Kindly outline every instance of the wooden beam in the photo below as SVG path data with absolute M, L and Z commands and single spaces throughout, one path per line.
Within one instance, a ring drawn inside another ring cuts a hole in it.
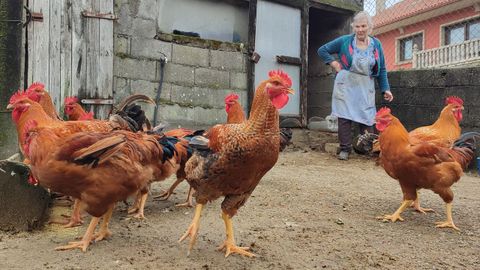
M 301 66 L 302 65 L 301 58 L 295 57 L 286 56 L 282 55 L 277 55 L 276 58 L 277 62 L 280 63 L 292 65 Z
M 307 111 L 308 105 L 307 101 L 308 93 L 308 52 L 309 48 L 308 43 L 309 42 L 308 38 L 309 16 L 309 6 L 305 4 L 301 11 L 301 47 L 300 58 L 301 62 L 300 75 L 300 87 L 301 91 L 300 102 L 300 121 L 303 127 L 307 127 Z
M 255 92 L 255 63 L 249 59 L 253 53 L 255 49 L 256 22 L 257 4 L 257 0 L 250 0 L 249 5 L 249 16 L 248 37 L 247 70 L 247 100 L 248 98 L 247 107 L 247 111 L 249 114 L 251 107 L 252 103 Z

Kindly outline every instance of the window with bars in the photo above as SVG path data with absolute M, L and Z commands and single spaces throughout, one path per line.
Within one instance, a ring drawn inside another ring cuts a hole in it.
M 400 39 L 398 43 L 399 47 L 399 60 L 402 62 L 411 60 L 413 56 L 414 47 L 416 44 L 416 46 L 419 51 L 423 49 L 423 33 L 418 33 L 420 34 L 417 34 Z
M 444 27 L 444 34 L 445 36 L 444 45 L 450 45 L 462 43 L 468 40 L 476 39 L 480 39 L 480 18 L 477 18 L 465 21 Z

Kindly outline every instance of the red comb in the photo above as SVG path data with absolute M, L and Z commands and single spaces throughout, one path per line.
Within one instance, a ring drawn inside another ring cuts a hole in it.
M 391 109 L 387 107 L 382 107 L 377 113 L 376 115 L 378 116 L 381 115 L 391 114 Z
M 18 90 L 17 92 L 12 95 L 9 101 L 10 104 L 12 104 L 20 100 L 28 98 L 26 91 L 22 90 Z
M 239 98 L 239 96 L 237 94 L 233 93 L 228 95 L 227 95 L 224 100 L 225 102 L 226 103 L 232 100 L 238 100 Z
M 35 82 L 33 83 L 28 87 L 26 91 L 28 92 L 38 89 L 44 89 L 45 87 L 45 85 L 39 82 Z
M 285 72 L 279 69 L 280 70 L 273 70 L 269 72 L 269 77 L 271 78 L 275 76 L 277 76 L 281 78 L 287 86 L 287 87 L 291 87 L 292 83 L 290 76 Z
M 78 102 L 78 98 L 74 96 L 69 96 L 71 97 L 66 97 L 64 101 L 65 104 L 71 104 L 76 103 Z
M 463 106 L 463 101 L 460 97 L 454 96 L 450 96 L 445 99 L 445 105 L 452 104 L 456 104 L 462 106 Z

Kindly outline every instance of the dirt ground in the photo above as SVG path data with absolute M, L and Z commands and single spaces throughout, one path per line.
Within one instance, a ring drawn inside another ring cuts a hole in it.
M 454 220 L 461 231 L 434 228 L 434 221 L 445 220 L 444 203 L 437 195 L 427 190 L 419 192 L 424 206 L 436 209 L 435 213 L 421 214 L 408 209 L 403 215 L 405 222 L 384 223 L 375 219 L 377 215 L 391 213 L 399 206 L 401 195 L 399 185 L 371 160 L 358 156 L 347 162 L 339 161 L 329 154 L 316 152 L 292 151 L 282 153 L 276 166 L 265 176 L 247 203 L 233 220 L 238 244 L 249 246 L 258 257 L 252 259 L 234 255 L 224 259 L 224 253 L 214 250 L 224 239 L 224 225 L 220 215 L 220 200 L 210 204 L 204 209 L 197 244 L 187 257 L 187 243 L 176 243 L 188 226 L 193 216 L 193 209 L 177 208 L 173 204 L 184 201 L 188 185 L 184 182 L 169 201 L 161 202 L 148 200 L 146 208 L 146 221 L 126 219 L 124 204 L 118 205 L 111 223 L 113 236 L 105 241 L 92 244 L 86 254 L 78 250 L 57 252 L 52 249 L 84 234 L 87 225 L 73 229 L 63 229 L 56 225 L 48 226 L 39 231 L 13 234 L 0 233 L 0 269 L 276 269 L 446 269 L 480 269 L 480 197 L 480 178 L 466 175 L 454 187 Z M 165 183 L 155 185 L 153 193 L 157 194 L 174 180 L 169 178 Z

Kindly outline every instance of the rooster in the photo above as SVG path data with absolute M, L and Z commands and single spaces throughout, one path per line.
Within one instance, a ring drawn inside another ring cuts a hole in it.
M 275 164 L 278 158 L 280 138 L 279 121 L 279 110 L 286 105 L 289 99 L 288 95 L 293 93 L 290 76 L 282 71 L 269 71 L 269 78 L 261 83 L 256 90 L 249 119 L 239 124 L 229 124 L 217 125 L 209 129 L 204 136 L 193 137 L 190 143 L 196 150 L 193 155 L 188 161 L 185 168 L 187 181 L 195 190 L 195 198 L 197 203 L 193 220 L 185 234 L 180 238 L 180 242 L 190 236 L 189 251 L 193 248 L 197 236 L 202 209 L 207 202 L 215 200 L 222 196 L 226 197 L 222 203 L 222 215 L 226 228 L 226 240 L 219 248 L 219 250 L 227 249 L 225 256 L 235 253 L 251 257 L 255 254 L 247 251 L 248 247 L 238 247 L 235 243 L 231 218 L 235 215 L 237 211 L 247 200 L 261 179 Z
M 80 120 L 93 120 L 94 118 L 93 111 L 91 111 L 87 113 L 78 103 L 78 99 L 79 98 L 71 96 L 73 97 L 66 97 L 64 101 L 64 112 L 68 119 L 69 120 L 73 121 Z
M 238 124 L 243 122 L 246 120 L 244 112 L 241 105 L 238 100 L 239 96 L 233 93 L 226 96 L 224 100 L 225 102 L 225 110 L 227 114 L 227 124 Z M 292 133 L 291 129 L 287 128 L 280 128 L 280 153 L 291 143 Z M 161 194 L 155 197 L 157 198 L 161 198 L 161 200 L 167 200 L 173 193 L 175 189 L 184 179 L 184 177 L 182 178 L 177 177 L 177 179 L 171 186 L 168 190 Z M 180 206 L 193 207 L 192 198 L 193 190 L 190 186 L 186 201 L 183 203 L 175 205 Z M 191 131 L 178 134 L 178 135 L 185 138 L 189 140 L 198 133 L 203 133 L 203 130 L 193 132 Z M 177 130 L 172 130 L 165 133 L 168 136 L 176 136 Z
M 399 181 L 403 194 L 403 202 L 397 211 L 391 215 L 386 215 L 378 218 L 388 221 L 389 220 L 393 222 L 397 220 L 403 221 L 400 215 L 417 197 L 417 190 L 422 188 L 429 189 L 436 193 L 443 199 L 446 204 L 446 210 L 447 220 L 444 222 L 438 222 L 437 227 L 458 229 L 455 225 L 452 218 L 452 209 L 453 193 L 451 189 L 452 185 L 459 180 L 467 166 L 474 156 L 475 145 L 469 141 L 474 137 L 478 138 L 478 134 L 471 134 L 456 141 L 452 147 L 446 147 L 428 142 L 419 142 L 415 144 L 411 143 L 409 134 L 399 120 L 391 114 L 390 108 L 383 108 L 378 111 L 375 118 L 377 129 L 381 132 L 379 139 L 381 154 L 381 163 L 388 175 Z
M 31 99 L 39 103 L 47 114 L 49 116 L 53 119 L 59 120 L 61 119 L 58 114 L 53 103 L 52 99 L 49 94 L 46 90 L 44 84 L 43 84 L 39 82 L 34 82 L 28 87 L 26 91 L 30 98 Z
M 134 95 L 127 98 L 121 103 L 119 113 L 111 115 L 110 120 L 78 121 L 62 121 L 52 118 L 45 112 L 40 104 L 30 99 L 26 91 L 17 91 L 10 99 L 7 109 L 12 109 L 12 118 L 16 126 L 20 145 L 23 153 L 24 152 L 26 139 L 25 136 L 25 125 L 35 119 L 37 127 L 57 127 L 58 137 L 66 137 L 75 133 L 84 131 L 97 132 L 107 132 L 118 129 L 134 131 L 138 131 L 143 124 L 145 119 L 141 118 L 132 119 L 129 115 L 133 117 L 139 114 L 132 108 L 137 108 L 131 103 L 137 100 L 141 100 L 151 103 L 155 102 L 145 95 Z M 72 217 L 65 227 L 71 227 L 76 226 L 82 223 L 77 201 L 74 206 Z M 50 152 L 54 145 L 42 144 L 43 149 L 37 149 L 37 151 Z M 31 178 L 31 184 L 37 184 L 35 178 Z M 28 160 L 30 155 L 24 153 Z M 49 143 L 55 144 L 55 141 L 49 141 Z M 134 110 L 134 113 L 129 112 Z
M 75 133 L 66 137 L 62 133 L 62 127 L 39 126 L 35 120 L 29 120 L 25 127 L 26 142 L 24 151 L 28 154 L 31 160 L 31 176 L 39 180 L 39 184 L 54 191 L 77 198 L 82 208 L 93 217 L 81 241 L 77 242 L 71 242 L 65 246 L 56 247 L 56 250 L 65 250 L 79 248 L 85 252 L 92 240 L 99 241 L 111 235 L 108 225 L 116 202 L 124 200 L 129 196 L 140 190 L 145 194 L 150 180 L 161 177 L 163 165 L 173 158 L 173 151 L 163 143 L 165 136 L 117 130 L 108 132 L 85 132 Z M 103 219 L 98 234 L 94 235 L 94 231 L 102 215 Z M 49 151 L 44 151 L 45 147 L 49 147 Z

